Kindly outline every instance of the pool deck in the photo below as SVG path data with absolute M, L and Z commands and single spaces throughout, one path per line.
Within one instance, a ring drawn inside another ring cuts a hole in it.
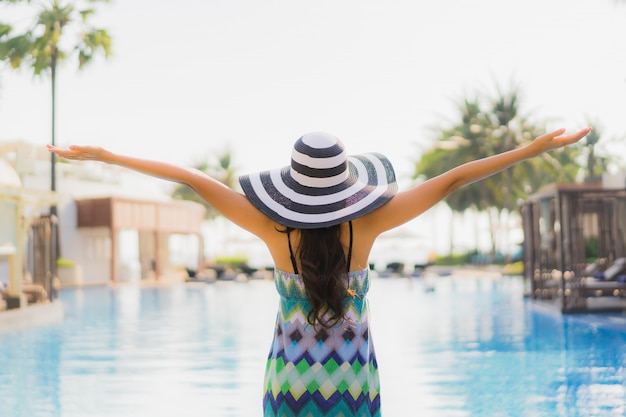
M 3 333 L 16 331 L 31 327 L 47 325 L 57 323 L 62 321 L 64 317 L 63 304 L 58 300 L 45 303 L 32 304 L 22 308 L 0 311 L 0 334 Z

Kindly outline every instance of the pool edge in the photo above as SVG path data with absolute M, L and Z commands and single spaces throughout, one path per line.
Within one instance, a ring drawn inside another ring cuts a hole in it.
M 16 331 L 31 327 L 53 324 L 62 321 L 64 317 L 64 313 L 63 304 L 58 300 L 47 303 L 33 304 L 19 309 L 0 311 L 0 334 L 8 332 Z

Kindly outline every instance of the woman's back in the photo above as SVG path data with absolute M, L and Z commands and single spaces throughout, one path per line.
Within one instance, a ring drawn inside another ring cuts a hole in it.
M 302 277 L 297 274 L 276 269 L 274 273 L 274 280 L 280 299 L 273 340 L 266 367 L 263 404 L 265 416 L 290 416 L 297 415 L 308 416 L 380 416 L 380 403 L 378 366 L 369 326 L 369 310 L 366 296 L 370 285 L 369 269 L 344 273 L 341 279 L 350 295 L 344 299 L 344 317 L 329 327 L 309 323 L 310 302 Z

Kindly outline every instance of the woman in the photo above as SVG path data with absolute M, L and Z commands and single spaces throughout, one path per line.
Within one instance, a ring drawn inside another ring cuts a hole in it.
M 369 288 L 368 257 L 376 238 L 383 232 L 401 225 L 421 214 L 456 189 L 499 172 L 519 162 L 553 149 L 575 143 L 589 133 L 590 127 L 569 135 L 562 129 L 540 136 L 530 143 L 517 149 L 462 165 L 405 191 L 398 192 L 392 164 L 381 154 L 347 156 L 342 141 L 329 134 L 317 132 L 304 135 L 294 144 L 290 166 L 239 177 L 243 194 L 232 190 L 200 171 L 164 163 L 115 154 L 98 147 L 72 146 L 65 151 L 49 145 L 49 150 L 66 159 L 95 160 L 122 166 L 150 175 L 186 184 L 231 221 L 259 237 L 267 245 L 275 264 L 274 279 L 280 298 L 274 337 L 266 368 L 263 405 L 265 416 L 380 416 L 379 381 L 374 347 L 370 335 L 366 294 Z

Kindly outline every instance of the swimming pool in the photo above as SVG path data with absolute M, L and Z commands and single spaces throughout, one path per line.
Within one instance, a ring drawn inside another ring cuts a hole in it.
M 87 288 L 60 292 L 67 316 L 62 324 L 0 335 L 0 417 L 55 417 L 260 416 L 264 367 L 272 335 L 277 299 L 272 282 L 255 281 L 247 283 L 182 284 L 160 287 Z M 452 276 L 434 279 L 432 293 L 421 279 L 373 279 L 370 295 L 372 329 L 380 368 L 383 416 L 550 416 L 622 416 L 626 414 L 626 322 L 622 316 L 566 316 L 529 305 L 522 295 L 524 286 L 520 278 L 485 279 Z

